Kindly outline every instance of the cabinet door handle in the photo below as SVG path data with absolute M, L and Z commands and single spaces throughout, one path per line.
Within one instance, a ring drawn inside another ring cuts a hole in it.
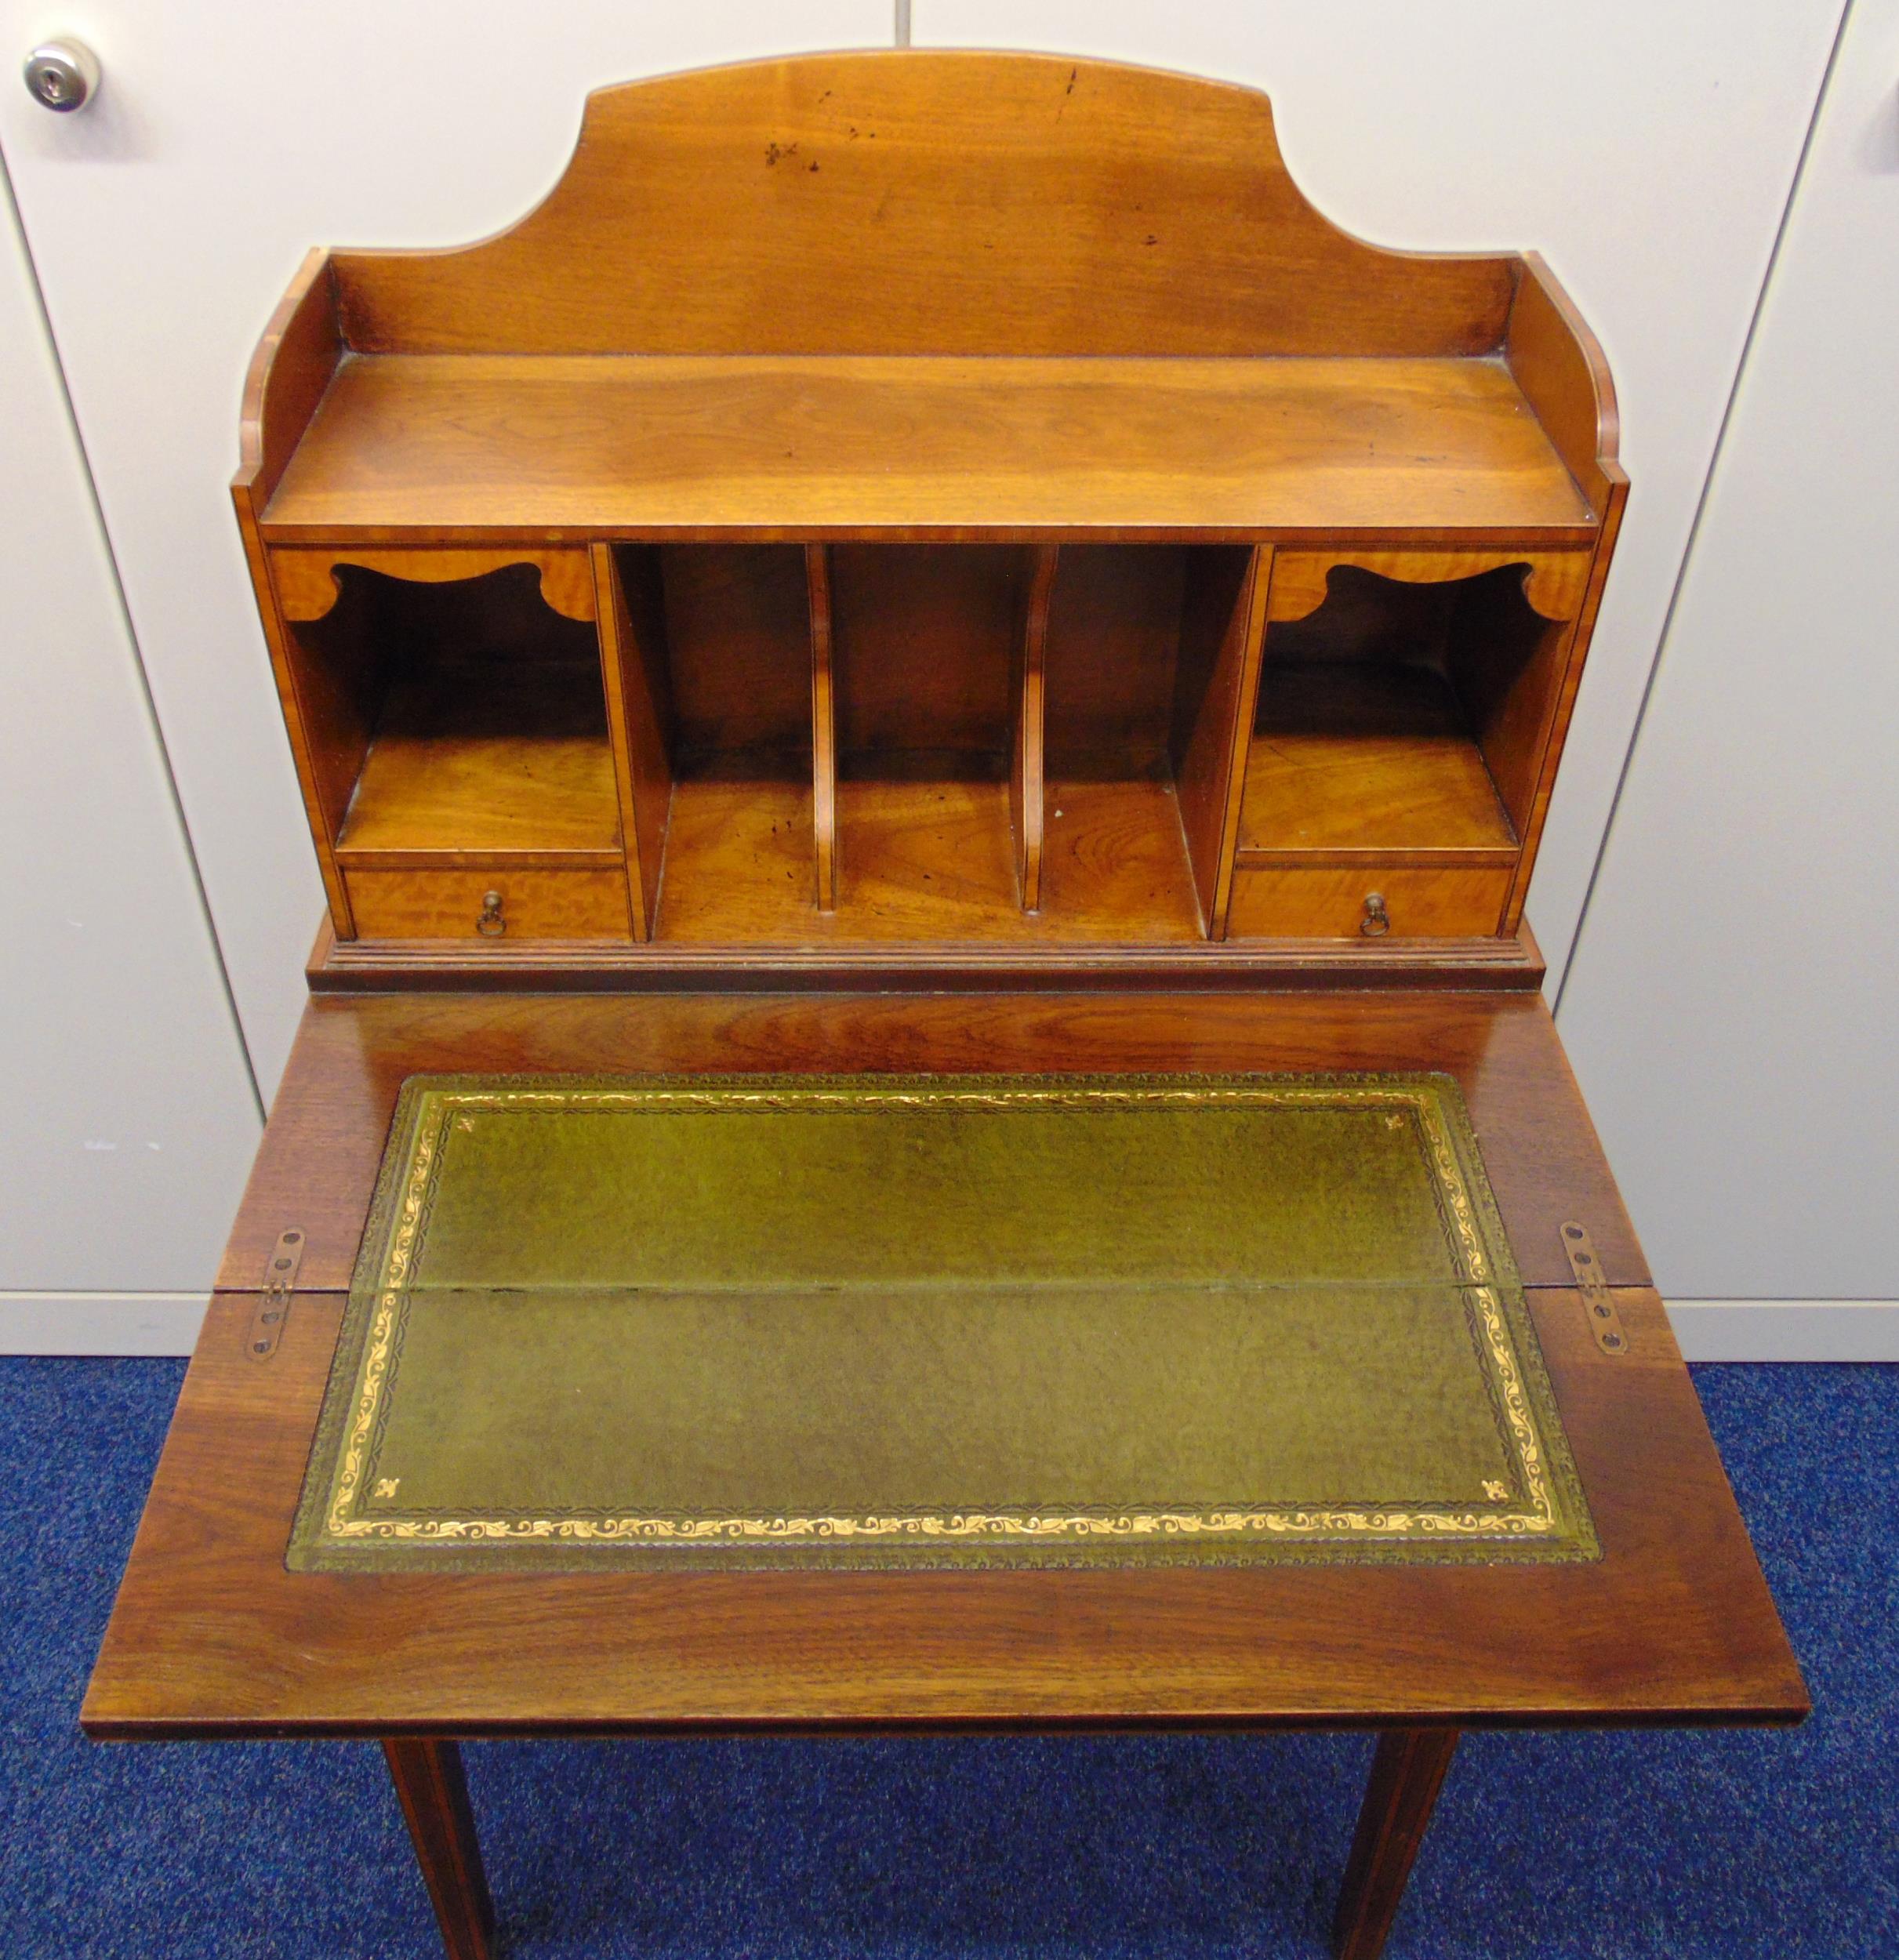
M 496 937 L 505 935 L 507 925 L 503 915 L 503 896 L 499 890 L 490 890 L 484 895 L 481 910 L 477 921 L 476 930 L 483 936 Z
M 83 44 L 69 38 L 37 45 L 31 53 L 24 66 L 24 78 L 28 91 L 42 106 L 57 113 L 71 113 L 83 109 L 98 92 L 101 73 L 96 57 Z
M 1365 897 L 1360 927 L 1360 935 L 1369 937 L 1383 936 L 1389 931 L 1391 923 L 1385 898 L 1382 894 L 1374 891 Z

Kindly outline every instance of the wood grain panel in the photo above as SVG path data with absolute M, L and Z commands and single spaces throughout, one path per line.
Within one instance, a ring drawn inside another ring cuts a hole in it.
M 245 560 L 251 579 L 303 804 L 329 906 L 330 923 L 339 941 L 350 942 L 354 930 L 346 890 L 332 849 L 337 822 L 346 804 L 327 807 L 327 787 L 313 737 L 311 716 L 300 694 L 300 650 L 277 603 L 266 550 L 259 531 L 251 488 L 241 477 L 232 492 Z
M 1402 583 L 1438 584 L 1465 579 L 1521 561 L 1527 566 L 1522 595 L 1548 621 L 1568 621 L 1577 616 L 1589 575 L 1592 554 L 1587 549 L 1551 554 L 1469 549 L 1458 550 L 1408 550 L 1287 551 L 1277 555 L 1270 618 L 1275 622 L 1294 622 L 1306 618 L 1327 601 L 1331 571 L 1340 566 L 1351 567 Z
M 509 231 L 460 251 L 339 252 L 334 263 L 350 344 L 362 350 L 997 354 L 1479 354 L 1500 343 L 1512 296 L 1517 260 L 1386 252 L 1352 238 L 1313 211 L 1285 172 L 1267 98 L 1247 89 L 1143 69 L 1036 55 L 906 50 L 811 56 L 684 74 L 601 91 L 590 97 L 574 156 L 549 198 Z
M 1196 535 L 1425 532 L 1433 543 L 1501 529 L 1514 544 L 1589 539 L 1595 528 L 1580 493 L 1500 363 L 1443 360 L 906 359 L 852 357 L 582 358 L 517 355 L 352 358 L 331 386 L 261 520 L 271 541 L 448 535 L 502 528 L 541 537 L 594 534 L 797 541 L 873 532 L 892 539 L 1041 535 L 1080 542 L 1102 535 L 1175 543 Z
M 329 254 L 320 247 L 308 252 L 266 328 L 247 372 L 240 421 L 240 467 L 232 485 L 241 517 L 256 517 L 267 503 L 336 369 L 343 352 L 336 311 L 336 294 Z
M 837 746 L 841 760 L 875 753 L 897 757 L 907 751 L 954 752 L 1006 764 L 1010 743 L 1011 650 L 1018 626 L 1025 554 L 1007 546 L 941 547 L 840 545 L 829 550 Z M 851 848 L 847 829 L 841 848 Z
M 1548 621 L 1528 610 L 1516 593 L 1494 580 L 1479 580 L 1460 591 L 1451 615 L 1447 639 L 1447 670 L 1515 835 L 1531 837 L 1534 790 L 1560 702 L 1574 642 L 1574 625 Z M 1581 609 L 1582 593 L 1579 588 L 1571 618 Z
M 431 670 L 399 679 L 388 691 L 337 842 L 338 861 L 347 868 L 372 858 L 441 853 L 565 852 L 619 861 L 621 829 L 613 760 L 597 667 L 564 662 Z
M 1176 546 L 1082 545 L 1062 547 L 1046 639 L 1048 762 L 1050 774 L 1138 775 L 1169 771 L 1168 750 L 1182 608 L 1185 554 Z
M 1043 866 L 1043 909 L 1045 919 L 1064 942 L 1199 943 L 1203 927 L 1174 783 L 1163 771 L 1146 776 L 1051 775 L 1044 793 L 1047 816 Z
M 1378 939 L 1495 935 L 1512 879 L 1511 869 L 1424 869 L 1355 863 L 1302 869 L 1241 869 L 1235 873 L 1229 936 L 1361 939 L 1369 895 L 1382 896 L 1389 930 Z
M 318 621 L 336 607 L 341 593 L 334 571 L 342 564 L 414 583 L 441 583 L 471 579 L 523 563 L 539 569 L 541 597 L 553 610 L 572 620 L 590 623 L 597 616 L 591 570 L 585 550 L 537 550 L 531 547 L 434 550 L 419 547 L 394 550 L 340 547 L 281 547 L 272 554 L 273 575 L 283 616 L 292 622 Z
M 671 546 L 659 548 L 673 721 L 682 759 L 691 763 L 711 755 L 753 751 L 802 754 L 810 747 L 809 615 L 804 554 L 794 546 Z
M 1183 828 L 1200 898 L 1203 926 L 1208 938 L 1223 939 L 1243 792 L 1247 746 L 1254 721 L 1273 553 L 1197 552 L 1188 558 L 1173 724 L 1172 753 Z
M 501 895 L 499 916 L 507 930 L 493 936 L 514 942 L 551 939 L 626 939 L 630 932 L 625 870 L 521 870 L 502 862 L 484 868 L 445 870 L 347 869 L 344 874 L 359 936 L 376 938 L 478 938 L 489 891 Z
M 333 856 L 333 846 L 343 829 L 358 781 L 382 713 L 389 677 L 388 648 L 380 643 L 363 606 L 342 606 L 321 620 L 300 627 L 284 621 L 273 600 L 271 621 L 281 648 L 280 695 L 295 751 L 307 764 L 321 855 Z
M 675 946 L 787 946 L 810 943 L 821 923 L 813 894 L 813 782 L 803 757 L 753 754 L 709 758 L 682 772 L 674 784 L 656 939 Z
M 1509 366 L 1532 411 L 1599 519 L 1607 517 L 1610 489 L 1618 478 L 1619 412 L 1614 386 L 1600 344 L 1539 254 L 1525 254 L 1507 329 L 1505 350 Z
M 1464 723 L 1461 707 L 1443 678 L 1429 669 L 1387 662 L 1289 663 L 1267 659 L 1262 668 L 1238 843 L 1240 853 L 1266 851 L 1491 848 L 1515 854 L 1516 838 L 1479 746 Z
M 1015 936 L 1025 915 L 1020 907 L 1008 782 L 1000 771 L 971 766 L 966 757 L 917 752 L 902 771 L 888 771 L 881 759 L 863 775 L 846 768 L 837 782 L 838 887 L 836 912 L 827 917 L 827 930 L 839 940 L 865 942 L 985 940 Z
M 1530 794 L 1528 816 L 1520 826 L 1526 844 L 1505 917 L 1505 931 L 1519 930 L 1549 808 L 1627 502 L 1630 482 L 1612 458 L 1603 463 L 1604 516 L 1581 611 L 1569 644 Z

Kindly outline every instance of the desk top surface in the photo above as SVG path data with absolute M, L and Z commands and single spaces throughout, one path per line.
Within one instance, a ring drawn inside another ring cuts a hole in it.
M 1342 994 L 1236 996 L 368 997 L 314 1000 L 307 1014 L 175 1419 L 82 1715 L 99 1737 L 633 1732 L 768 1728 L 1219 1726 L 1446 1721 L 1533 1724 L 1797 1719 L 1806 1695 L 1668 1328 L 1541 1001 L 1515 994 Z M 1485 1157 L 1604 1554 L 1599 1563 L 1537 1566 L 1276 1566 L 1206 1570 L 409 1575 L 289 1573 L 283 1561 L 370 1192 L 401 1080 L 420 1070 L 807 1070 L 1446 1069 L 1458 1078 Z M 278 1232 L 294 1225 L 309 1234 L 299 1291 L 278 1351 L 261 1363 L 245 1353 L 254 1288 Z M 1629 1351 L 1611 1356 L 1595 1346 L 1556 1236 L 1566 1217 L 1588 1224 L 1617 1295 Z

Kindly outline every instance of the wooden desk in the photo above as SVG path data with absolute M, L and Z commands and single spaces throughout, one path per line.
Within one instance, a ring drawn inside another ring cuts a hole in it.
M 515 227 L 456 251 L 312 252 L 260 343 L 246 393 L 234 502 L 328 901 L 305 1020 L 241 1209 L 84 1710 L 103 1738 L 361 1736 L 382 1738 L 452 1954 L 485 1955 L 492 1922 L 455 1744 L 463 1736 L 1356 1726 L 1382 1732 L 1338 1922 L 1342 1955 L 1378 1951 L 1460 1726 L 1797 1721 L 1806 1700 L 1649 1276 L 1543 1004 L 1524 898 L 1626 498 L 1614 391 L 1600 347 L 1534 255 L 1392 253 L 1342 233 L 1291 183 L 1263 96 L 1192 78 L 1052 57 L 908 51 L 771 60 L 600 93 L 561 185 Z M 284 1556 L 352 1268 L 399 1084 L 416 1072 L 1429 1071 L 1461 1083 L 1603 1551 L 1600 1563 L 895 1573 L 293 1575 Z M 298 1292 L 274 1352 L 250 1352 L 257 1289 L 285 1231 L 302 1235 Z M 1558 1232 L 1587 1227 L 1627 1339 L 1599 1347 Z
M 1662 1311 L 1540 997 L 1526 994 L 1336 991 L 1260 996 L 387 996 L 311 1002 L 246 1196 L 83 1711 L 88 1733 L 111 1739 L 359 1736 L 384 1739 L 452 1953 L 479 1953 L 486 1905 L 452 1739 L 503 1735 L 1371 1726 L 1384 1733 L 1341 1910 L 1341 1952 L 1369 1955 L 1382 1940 L 1459 1727 L 1795 1721 L 1806 1698 Z M 401 1080 L 422 1070 L 830 1070 L 1449 1069 L 1468 1098 L 1606 1555 L 1600 1563 L 1529 1567 L 1284 1566 L 1198 1571 L 363 1578 L 288 1573 L 282 1560 L 371 1185 Z M 255 1287 L 280 1231 L 308 1233 L 299 1290 L 278 1354 L 259 1365 L 245 1353 Z M 1596 1346 L 1557 1236 L 1568 1218 L 1589 1225 L 1631 1342 L 1619 1357 Z

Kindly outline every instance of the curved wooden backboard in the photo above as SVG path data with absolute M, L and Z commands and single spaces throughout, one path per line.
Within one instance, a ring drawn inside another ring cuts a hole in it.
M 608 89 L 592 96 L 570 168 L 546 201 L 507 232 L 458 251 L 339 252 L 333 261 L 345 342 L 361 351 L 1117 355 L 1471 354 L 1499 347 L 1522 267 L 1514 256 L 1458 257 L 1386 252 L 1341 232 L 1309 205 L 1284 169 L 1266 97 L 1240 87 L 1159 71 L 1044 56 L 905 50 L 804 56 L 705 71 Z

